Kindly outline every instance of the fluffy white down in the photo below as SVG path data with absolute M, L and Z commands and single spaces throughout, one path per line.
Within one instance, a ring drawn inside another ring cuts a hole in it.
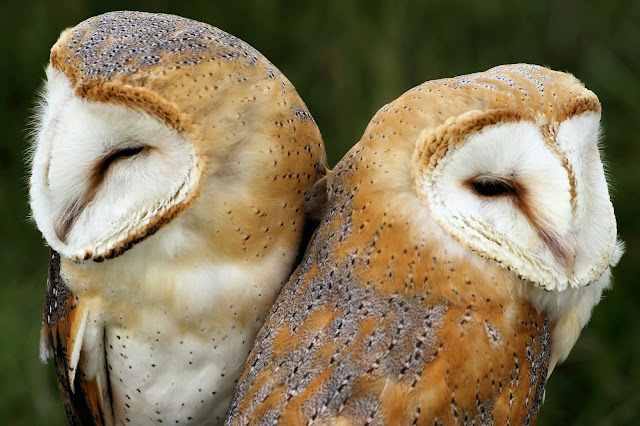
M 596 280 L 606 269 L 613 253 L 616 239 L 616 225 L 597 148 L 598 115 L 587 114 L 564 122 L 558 130 L 559 146 L 568 153 L 567 159 L 575 177 L 577 196 L 572 205 L 569 176 L 560 156 L 550 148 L 536 124 L 526 121 L 489 126 L 469 136 L 459 145 L 450 149 L 423 183 L 435 218 L 451 233 L 481 255 L 496 260 L 504 267 L 515 271 L 524 278 L 548 290 L 562 291 L 587 285 Z M 503 179 L 513 181 L 526 190 L 525 207 L 529 212 L 528 216 L 512 197 L 483 197 L 474 192 L 467 182 L 477 176 Z M 541 237 L 536 228 L 545 228 L 564 245 L 575 251 L 576 265 L 567 265 L 560 260 Z M 531 223 L 532 215 L 539 223 Z M 566 142 L 578 138 L 581 142 Z
M 473 249 L 501 262 L 505 266 L 516 270 L 522 275 L 546 286 L 555 284 L 553 269 L 560 269 L 548 247 L 539 238 L 534 227 L 510 197 L 481 197 L 465 183 L 476 176 L 516 180 L 531 192 L 537 208 L 546 208 L 545 215 L 560 235 L 566 235 L 570 224 L 571 212 L 568 178 L 560 162 L 546 147 L 539 131 L 532 122 L 518 122 L 491 126 L 471 135 L 459 147 L 452 147 L 436 168 L 431 178 L 435 203 L 434 210 L 437 216 L 445 217 L 462 239 L 467 240 Z
M 111 400 L 115 421 L 126 423 L 127 418 L 151 422 L 208 424 L 221 422 L 227 410 L 238 378 L 265 313 L 260 306 L 270 304 L 288 275 L 295 253 L 283 256 L 284 251 L 277 248 L 259 261 L 233 262 L 202 254 L 202 236 L 190 229 L 188 211 L 166 225 L 152 237 L 135 246 L 124 255 L 102 263 L 82 262 L 82 276 L 66 277 L 77 294 L 94 294 L 101 289 L 104 294 L 99 298 L 89 300 L 89 316 L 83 343 L 82 369 L 88 380 L 104 372 L 105 352 L 111 386 Z
M 617 231 L 616 222 L 598 146 L 598 137 L 600 114 L 591 112 L 571 117 L 562 122 L 556 131 L 556 142 L 560 150 L 567 159 L 574 175 L 575 189 L 574 209 L 571 229 L 578 247 L 572 283 L 579 285 L 591 282 L 607 268 L 611 262 L 616 248 Z
M 65 257 L 83 258 L 87 251 L 96 256 L 103 255 L 132 234 L 146 226 L 153 217 L 183 200 L 191 182 L 198 179 L 196 165 L 197 159 L 194 149 L 184 136 L 151 117 L 122 106 L 85 101 L 74 96 L 68 79 L 50 66 L 47 70 L 47 81 L 37 120 L 40 131 L 36 136 L 30 194 L 33 217 L 50 246 Z M 131 157 L 119 158 L 110 164 L 93 195 L 89 177 L 96 175 L 96 165 L 121 149 L 143 147 L 143 151 Z M 62 241 L 53 227 L 78 203 L 85 205 L 77 215 L 68 235 Z

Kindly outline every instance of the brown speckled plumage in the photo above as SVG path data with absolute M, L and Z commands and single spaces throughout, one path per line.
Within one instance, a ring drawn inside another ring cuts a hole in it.
M 484 271 L 459 266 L 460 260 L 452 256 L 427 232 L 417 232 L 413 219 L 392 208 L 388 202 L 377 202 L 362 196 L 372 184 L 367 178 L 358 181 L 357 188 L 344 182 L 372 167 L 359 161 L 361 151 L 354 151 L 335 171 L 330 190 L 329 207 L 303 262 L 283 291 L 259 335 L 240 382 L 232 407 L 230 424 L 308 424 L 337 424 L 343 421 L 353 424 L 503 424 L 531 424 L 539 408 L 546 379 L 549 333 L 547 321 L 527 304 L 512 300 L 507 291 L 510 284 L 500 269 L 490 264 Z M 504 317 L 507 310 L 512 314 L 509 320 Z
M 459 117 L 479 117 L 472 123 L 476 129 L 492 123 L 526 120 L 540 126 L 542 134 L 550 135 L 567 116 L 601 110 L 596 97 L 571 76 L 528 64 L 497 67 L 487 72 L 424 83 L 384 107 L 374 116 L 359 143 L 349 152 L 326 179 L 328 197 L 320 225 L 299 268 L 285 286 L 260 331 L 237 388 L 227 421 L 228 425 L 356 424 L 360 425 L 411 424 L 458 424 L 533 425 L 542 403 L 549 368 L 553 322 L 513 288 L 522 278 L 504 266 L 447 234 L 429 212 L 428 201 L 416 188 L 415 166 L 431 167 L 443 154 L 442 138 L 452 144 L 473 127 L 455 126 Z M 437 130 L 445 123 L 450 124 L 446 138 Z

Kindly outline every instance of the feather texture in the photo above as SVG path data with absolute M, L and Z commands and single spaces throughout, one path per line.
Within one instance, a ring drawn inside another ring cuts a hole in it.
M 42 362 L 54 358 L 58 379 L 58 383 L 70 424 L 75 425 L 95 424 L 99 425 L 112 423 L 108 391 L 108 385 L 97 377 L 87 381 L 79 361 L 84 334 L 87 325 L 88 311 L 86 304 L 82 303 L 68 288 L 60 274 L 60 255 L 51 249 L 50 261 L 41 332 L 40 355 Z
M 94 17 L 64 31 L 52 49 L 44 97 L 39 113 L 31 178 L 30 199 L 34 220 L 55 253 L 46 304 L 41 344 L 42 358 L 55 357 L 60 385 L 71 423 L 139 424 L 160 423 L 218 424 L 224 420 L 236 381 L 258 329 L 298 258 L 304 231 L 313 232 L 313 221 L 307 221 L 303 204 L 311 187 L 327 170 L 323 142 L 317 126 L 290 82 L 261 54 L 241 40 L 209 25 L 172 15 L 131 12 L 114 12 Z
M 546 380 L 557 360 L 567 355 L 603 290 L 608 287 L 616 243 L 616 226 L 596 143 L 600 106 L 595 96 L 570 75 L 527 64 L 501 66 L 481 73 L 429 82 L 412 89 L 377 112 L 359 142 L 314 191 L 326 184 L 327 198 L 318 229 L 301 264 L 282 291 L 259 334 L 237 388 L 227 421 L 228 425 L 279 424 L 533 424 L 543 401 Z

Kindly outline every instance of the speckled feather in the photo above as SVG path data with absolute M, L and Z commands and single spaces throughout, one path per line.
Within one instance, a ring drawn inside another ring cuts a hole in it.
M 55 361 L 58 383 L 69 422 L 73 425 L 96 424 L 105 424 L 110 417 L 105 417 L 102 397 L 95 381 L 83 381 L 72 377 L 74 368 L 71 359 L 82 318 L 86 309 L 71 292 L 64 283 L 60 275 L 60 256 L 52 249 L 51 254 L 43 314 L 41 334 L 41 355 L 45 360 L 52 356 Z
M 361 139 L 326 179 L 328 198 L 319 227 L 302 262 L 283 289 L 260 332 L 239 383 L 227 421 L 228 425 L 265 424 L 496 424 L 533 424 L 541 405 L 549 367 L 553 322 L 514 289 L 522 278 L 488 256 L 480 256 L 447 233 L 432 217 L 425 197 L 416 189 L 414 164 L 436 158 L 445 147 L 418 143 L 422 129 L 436 129 L 445 122 L 455 124 L 455 118 L 471 111 L 498 111 L 497 115 L 488 114 L 486 120 L 526 119 L 537 124 L 549 136 L 565 117 L 585 111 L 599 111 L 598 99 L 572 76 L 532 65 L 519 64 L 494 68 L 487 72 L 429 82 L 410 90 L 375 114 Z M 462 134 L 473 129 L 452 126 L 448 130 Z M 456 141 L 455 133 L 447 140 Z
M 489 264 L 482 270 L 460 266 L 461 259 L 449 253 L 437 240 L 441 236 L 421 229 L 414 219 L 392 208 L 393 202 L 379 202 L 365 195 L 375 184 L 375 162 L 362 162 L 361 151 L 355 151 L 336 168 L 331 185 L 328 209 L 303 262 L 283 291 L 259 335 L 236 392 L 228 424 L 341 424 L 449 424 L 531 424 L 541 404 L 547 369 L 549 331 L 548 322 L 527 304 L 513 300 L 507 292 L 511 284 L 501 269 Z M 357 176 L 357 186 L 343 181 Z
M 137 221 L 107 242 L 72 251 L 51 232 L 48 242 L 72 253 L 59 258 L 54 251 L 42 325 L 41 358 L 55 357 L 59 382 L 71 424 L 168 422 L 173 423 L 216 424 L 224 417 L 237 375 L 256 333 L 298 255 L 305 222 L 303 201 L 313 183 L 323 176 L 327 168 L 322 139 L 316 125 L 291 83 L 261 54 L 237 38 L 211 26 L 177 16 L 136 12 L 113 12 L 91 18 L 63 33 L 51 52 L 51 67 L 70 81 L 74 96 L 90 103 L 123 106 L 159 120 L 185 137 L 198 159 L 180 191 L 138 217 Z M 196 235 L 184 252 L 158 258 L 171 238 L 170 227 Z M 82 215 L 83 203 L 74 214 Z M 185 388 L 174 388 L 185 381 Z
M 237 175 L 240 167 L 255 180 L 253 191 L 257 194 L 276 194 L 292 211 L 289 216 L 300 216 L 296 209 L 308 186 L 325 173 L 326 163 L 321 137 L 313 119 L 292 85 L 265 57 L 243 41 L 212 26 L 177 16 L 136 12 L 111 12 L 87 20 L 63 33 L 51 52 L 51 64 L 71 80 L 76 95 L 88 100 L 121 104 L 146 112 L 187 135 L 202 158 L 198 164 L 199 171 L 204 173 L 205 161 L 217 156 L 226 161 L 216 170 L 205 170 L 209 173 Z M 150 235 L 189 205 L 199 194 L 199 185 L 193 185 L 183 201 L 174 205 L 101 257 L 114 257 Z M 230 138 L 240 133 L 261 137 L 255 141 L 245 140 L 246 148 L 257 145 L 256 152 L 246 152 L 233 145 L 234 153 L 226 144 Z M 271 213 L 261 208 L 262 218 Z M 253 234 L 252 230 L 246 230 L 244 237 Z M 292 191 L 279 189 L 293 185 Z M 85 258 L 93 258 L 93 253 L 87 252 Z M 225 130 L 232 134 L 220 137 Z

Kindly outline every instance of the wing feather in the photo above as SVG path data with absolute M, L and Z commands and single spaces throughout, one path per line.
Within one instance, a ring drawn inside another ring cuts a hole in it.
M 110 410 L 108 383 L 106 372 L 88 380 L 82 372 L 80 360 L 82 356 L 82 346 L 89 315 L 88 304 L 73 294 L 60 275 L 60 255 L 52 249 L 42 322 L 40 342 L 40 357 L 43 362 L 54 359 L 57 373 L 58 383 L 70 425 L 100 424 L 112 424 L 112 416 Z

